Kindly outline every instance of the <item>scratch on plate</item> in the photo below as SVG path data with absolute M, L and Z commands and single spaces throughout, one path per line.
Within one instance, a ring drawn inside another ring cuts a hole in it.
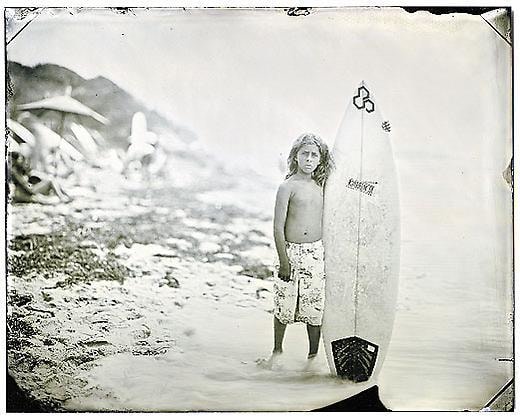
M 130 13 L 135 16 L 137 16 L 136 15 L 133 9 L 128 7 L 112 7 L 108 9 L 112 10 L 111 11 L 121 15 L 129 14 Z
M 297 16 L 295 17 L 302 16 L 306 16 L 310 15 L 311 8 L 301 7 L 296 7 L 287 9 L 287 15 L 290 16 Z

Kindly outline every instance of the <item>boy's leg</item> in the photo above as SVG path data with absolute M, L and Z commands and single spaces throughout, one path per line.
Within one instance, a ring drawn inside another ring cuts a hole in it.
M 278 368 L 277 364 L 280 357 L 283 351 L 282 345 L 286 327 L 286 325 L 279 321 L 275 315 L 274 318 L 274 347 L 271 356 L 267 359 L 262 358 L 255 361 L 261 367 L 269 369 Z
M 286 324 L 281 323 L 277 318 L 278 317 L 274 316 L 274 346 L 273 353 L 282 353 L 283 349 L 282 347 L 283 343 L 284 336 L 286 328 Z
M 308 324 L 307 325 L 307 329 L 309 344 L 309 349 L 308 358 L 312 358 L 315 357 L 318 352 L 319 346 L 319 342 L 321 334 L 321 326 L 315 326 Z

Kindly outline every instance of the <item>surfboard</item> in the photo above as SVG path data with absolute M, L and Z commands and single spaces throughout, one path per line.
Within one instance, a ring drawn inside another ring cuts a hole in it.
M 332 153 L 335 161 L 335 168 L 326 183 L 324 195 L 323 238 L 325 250 L 325 266 L 326 278 L 325 305 L 322 330 L 325 349 L 331 373 L 349 381 L 369 385 L 375 382 L 381 368 L 389 346 L 394 320 L 398 288 L 400 249 L 400 219 L 397 177 L 389 134 L 390 128 L 389 123 L 383 120 L 379 106 L 368 86 L 363 81 L 351 97 L 336 137 Z

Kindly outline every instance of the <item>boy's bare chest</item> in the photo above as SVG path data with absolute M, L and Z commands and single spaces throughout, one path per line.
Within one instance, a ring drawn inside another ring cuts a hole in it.
M 317 210 L 321 209 L 323 202 L 323 197 L 322 190 L 316 185 L 304 185 L 294 189 L 291 199 L 291 206 L 295 207 L 308 208 L 316 207 Z

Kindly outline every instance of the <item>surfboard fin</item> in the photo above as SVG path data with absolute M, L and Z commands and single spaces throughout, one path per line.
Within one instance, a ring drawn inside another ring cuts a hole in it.
M 373 371 L 377 357 L 379 346 L 375 344 L 356 336 L 336 340 L 331 342 L 333 356 L 337 375 L 355 382 L 363 382 L 369 379 Z

